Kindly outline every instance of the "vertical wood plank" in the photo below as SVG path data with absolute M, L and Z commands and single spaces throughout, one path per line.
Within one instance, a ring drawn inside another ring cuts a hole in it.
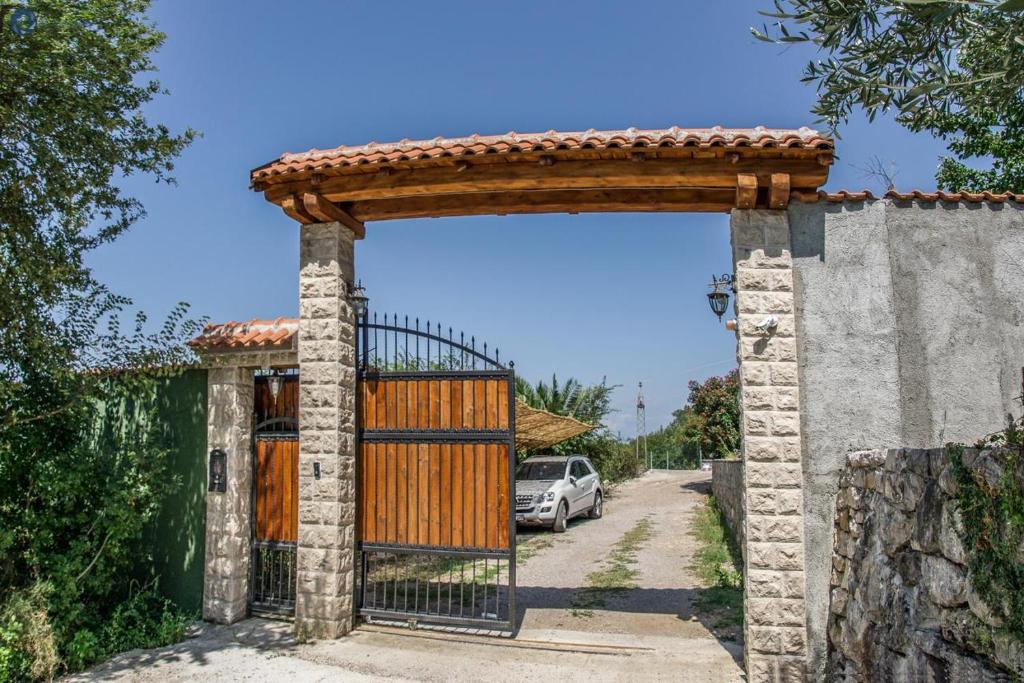
M 408 394 L 407 381 L 396 381 L 396 424 L 398 429 L 406 429 L 408 425 L 407 420 L 407 406 Z
M 507 430 L 510 424 L 509 417 L 509 397 L 508 386 L 509 382 L 506 380 L 498 381 L 498 404 L 497 429 Z
M 408 467 L 406 504 L 407 512 L 407 542 L 411 545 L 418 545 L 418 496 L 419 484 L 418 475 L 419 471 L 418 464 L 418 446 L 414 444 L 407 444 L 407 459 Z
M 387 382 L 383 381 L 376 381 L 375 399 L 376 403 L 375 410 L 375 429 L 382 429 L 386 427 L 387 420 L 386 417 L 386 388 Z
M 439 384 L 439 394 L 440 404 L 439 425 L 439 429 L 451 429 L 451 380 L 441 380 Z
M 373 393 L 373 389 L 376 383 L 371 381 L 364 381 L 362 395 L 363 403 L 361 415 L 364 426 L 368 429 L 375 429 L 375 423 L 376 401 Z
M 482 429 L 486 428 L 486 419 L 487 407 L 486 402 L 487 398 L 486 393 L 486 380 L 476 380 L 473 382 L 474 388 L 474 429 Z
M 397 542 L 403 544 L 408 542 L 407 530 L 408 526 L 407 500 L 408 496 L 408 463 L 407 458 L 408 444 L 397 444 L 397 470 L 396 493 L 397 531 Z
M 477 547 L 485 547 L 487 543 L 487 515 L 486 511 L 488 502 L 487 472 L 486 461 L 486 444 L 474 444 L 475 481 L 475 498 L 474 502 L 475 520 L 474 527 L 475 531 L 473 544 Z
M 498 547 L 504 549 L 509 548 L 510 493 L 509 478 L 509 449 L 507 445 L 497 445 L 498 457 L 497 461 L 498 477 L 498 488 L 499 500 L 497 521 L 498 527 Z
M 486 386 L 487 396 L 486 403 L 487 409 L 486 424 L 486 428 L 491 429 L 496 429 L 498 425 L 498 415 L 499 399 L 498 384 L 497 380 L 486 380 Z
M 386 520 L 385 543 L 397 543 L 397 506 L 398 444 L 391 443 L 386 446 L 386 454 L 387 478 L 385 486 L 386 506 Z
M 267 534 L 269 540 L 278 540 L 280 536 L 280 516 L 281 506 L 279 484 L 279 468 L 280 454 L 279 441 L 268 441 L 267 493 L 268 509 L 268 525 Z
M 497 464 L 498 460 L 497 454 L 498 444 L 486 444 L 487 475 L 486 480 L 486 488 L 488 492 L 488 498 L 485 512 L 487 520 L 487 547 L 492 548 L 498 547 L 499 493 Z
M 377 508 L 376 513 L 376 526 L 375 531 L 377 542 L 385 542 L 387 525 L 387 502 L 386 485 L 387 475 L 386 444 L 376 444 L 375 452 L 376 466 L 375 476 Z
M 441 444 L 440 449 L 440 536 L 439 544 L 445 546 L 450 546 L 452 534 L 452 491 L 451 487 L 452 469 L 451 444 Z
M 417 381 L 418 404 L 417 411 L 418 415 L 417 426 L 420 429 L 427 429 L 429 426 L 429 382 L 424 380 Z
M 474 382 L 471 380 L 463 380 L 462 385 L 463 418 L 462 425 L 463 429 L 473 429 L 475 425 L 474 422 L 474 390 L 473 392 Z
M 365 526 L 365 540 L 371 543 L 377 541 L 376 528 L 376 510 L 378 502 L 376 496 L 376 444 L 370 443 L 365 445 L 364 471 L 366 479 L 367 500 Z
M 429 544 L 435 546 L 440 545 L 440 496 L 441 492 L 440 469 L 440 444 L 430 444 L 428 449 L 429 465 L 428 472 L 429 480 L 428 485 L 429 511 L 428 524 Z
M 441 408 L 440 395 L 440 380 L 431 380 L 429 383 L 429 388 L 430 404 L 429 408 L 430 414 L 429 429 L 439 429 L 441 420 L 440 417 Z
M 406 381 L 407 397 L 407 403 L 406 407 L 407 413 L 407 429 L 414 429 L 418 427 L 417 408 L 418 404 L 417 397 L 417 383 L 414 381 Z
M 463 545 L 468 546 L 475 546 L 475 524 L 476 520 L 475 509 L 476 490 L 475 485 L 476 470 L 475 463 L 475 446 L 471 444 L 463 444 L 463 500 L 464 504 L 463 523 Z
M 396 381 L 390 380 L 385 383 L 385 403 L 386 407 L 385 414 L 385 429 L 392 429 L 396 428 L 397 422 L 397 397 L 396 395 L 397 387 Z
M 266 468 L 265 462 L 266 454 L 266 442 L 262 441 L 257 441 L 256 448 L 256 472 L 254 473 L 256 484 L 256 508 L 255 512 L 256 520 L 256 536 L 257 540 L 264 540 L 266 537 L 266 522 L 265 518 L 266 504 L 265 498 L 266 496 L 264 479 Z
M 418 444 L 418 493 L 417 544 L 424 545 L 429 544 L 429 534 L 428 523 L 430 511 L 429 498 L 429 444 Z
M 455 429 L 459 429 L 463 427 L 463 418 L 462 391 L 463 381 L 456 380 L 451 382 L 451 405 L 452 409 L 451 426 Z
M 452 537 L 451 544 L 456 547 L 464 545 L 463 532 L 463 520 L 465 515 L 463 499 L 464 484 L 463 467 L 463 444 L 455 444 L 451 446 L 452 458 Z

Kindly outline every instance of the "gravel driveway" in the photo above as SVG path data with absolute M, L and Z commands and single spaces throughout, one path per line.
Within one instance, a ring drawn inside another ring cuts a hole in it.
M 732 682 L 742 680 L 742 645 L 716 638 L 693 607 L 700 588 L 687 567 L 696 544 L 688 532 L 692 513 L 709 492 L 709 472 L 652 472 L 617 489 L 607 499 L 603 520 L 573 520 L 567 533 L 529 532 L 521 534 L 517 592 L 522 625 L 514 640 L 443 634 L 422 630 L 409 633 L 370 625 L 341 640 L 298 644 L 292 637 L 289 624 L 253 618 L 232 626 L 201 626 L 190 640 L 165 648 L 127 653 L 69 680 L 78 681 L 269 681 L 388 680 L 431 681 L 519 681 L 536 677 L 551 677 L 561 681 L 607 681 L 624 680 Z M 586 588 L 609 564 L 623 538 L 633 538 L 627 583 L 634 587 L 595 592 Z

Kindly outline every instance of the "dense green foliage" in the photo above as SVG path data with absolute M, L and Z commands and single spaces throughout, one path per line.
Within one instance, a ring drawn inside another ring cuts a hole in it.
M 128 643 L 122 631 L 150 632 L 138 625 L 152 618 L 166 634 L 176 619 L 155 596 L 146 578 L 150 560 L 140 540 L 174 479 L 168 476 L 162 437 L 145 406 L 163 372 L 147 368 L 172 367 L 188 358 L 180 341 L 197 331 L 180 305 L 159 330 L 151 333 L 141 313 L 129 333 L 123 333 L 119 315 L 131 302 L 102 286 L 84 264 L 88 252 L 119 237 L 142 213 L 142 207 L 114 184 L 117 176 L 142 172 L 169 183 L 173 160 L 194 135 L 189 131 L 177 136 L 146 119 L 142 108 L 162 91 L 159 84 L 139 77 L 152 69 L 151 55 L 164 39 L 145 19 L 145 0 L 33 0 L 39 21 L 34 32 L 19 37 L 4 27 L 0 49 L 0 315 L 0 667 L 0 678 L 46 678 L 66 667 L 84 666 Z M 103 412 L 117 405 L 139 405 L 133 420 L 114 432 L 104 427 Z M 131 576 L 142 576 L 144 588 L 133 587 Z
M 632 446 L 623 443 L 610 432 L 604 421 L 612 411 L 610 398 L 617 386 L 610 386 L 604 381 L 594 386 L 585 386 L 573 377 L 561 384 L 554 374 L 550 384 L 541 381 L 534 386 L 521 377 L 516 377 L 516 396 L 530 406 L 556 414 L 569 416 L 596 427 L 592 431 L 547 448 L 542 452 L 566 455 L 578 453 L 587 456 L 594 464 L 605 482 L 615 482 L 637 476 L 640 466 Z M 535 453 L 527 452 L 518 455 L 525 457 Z
M 740 414 L 739 395 L 740 383 L 738 370 L 733 370 L 723 376 L 713 376 L 703 382 L 689 381 L 689 394 L 687 406 L 683 411 L 676 411 L 677 420 L 687 420 L 689 432 L 695 434 L 698 439 L 705 458 L 722 458 L 735 457 L 741 446 Z
M 1024 422 L 1011 420 L 1006 430 L 978 444 L 978 448 L 996 448 L 1003 472 L 997 483 L 988 482 L 983 473 L 968 468 L 963 461 L 964 449 L 962 445 L 950 445 L 951 465 L 957 485 L 956 506 L 961 518 L 961 535 L 968 553 L 970 577 L 975 589 L 990 610 L 1017 639 L 1024 642 L 1024 559 L 1021 555 L 1024 541 Z
M 779 44 L 811 43 L 824 57 L 808 62 L 803 80 L 817 85 L 819 98 L 813 112 L 834 129 L 846 121 L 855 108 L 863 109 L 871 120 L 880 113 L 893 111 L 897 121 L 912 131 L 927 131 L 948 141 L 952 157 L 942 158 L 936 178 L 941 188 L 1024 192 L 1024 1 L 1011 0 L 865 0 L 858 2 L 836 2 L 832 0 L 775 0 L 775 10 L 762 13 L 776 21 L 753 33 L 759 38 Z M 979 158 L 992 161 L 989 168 L 976 168 L 968 161 Z

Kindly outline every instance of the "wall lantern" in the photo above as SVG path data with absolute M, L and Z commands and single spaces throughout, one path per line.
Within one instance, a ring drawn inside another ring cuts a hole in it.
M 712 276 L 712 281 L 709 286 L 713 289 L 707 295 L 709 304 L 713 313 L 717 316 L 720 321 L 728 306 L 729 298 L 729 293 L 723 290 L 727 286 L 731 288 L 735 291 L 734 286 L 735 277 L 730 274 L 724 274 L 720 277 Z
M 283 381 L 283 377 L 275 372 L 267 376 L 267 384 L 272 400 L 276 403 Z
M 222 493 L 226 491 L 226 452 L 221 449 L 212 449 L 209 454 L 209 483 L 208 490 L 211 492 L 217 492 Z
M 365 317 L 368 308 L 369 299 L 366 295 L 365 289 L 360 280 L 352 290 L 348 297 L 349 301 L 352 305 L 357 318 Z

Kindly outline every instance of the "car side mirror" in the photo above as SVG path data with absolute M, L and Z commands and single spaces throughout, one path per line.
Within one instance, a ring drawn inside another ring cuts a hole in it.
M 576 485 L 577 481 L 576 477 L 572 476 L 569 477 L 569 482 L 574 486 Z

